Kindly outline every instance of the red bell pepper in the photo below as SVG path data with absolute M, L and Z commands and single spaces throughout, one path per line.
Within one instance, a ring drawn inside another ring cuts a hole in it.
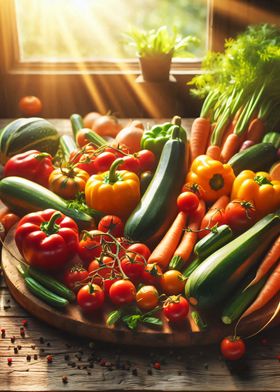
M 66 216 L 58 211 L 51 209 L 32 213 L 25 215 L 19 222 L 15 234 L 15 242 L 20 252 L 28 264 L 42 269 L 48 271 L 61 269 L 77 252 L 79 242 L 78 229 L 77 225 L 72 218 Z
M 49 183 L 49 177 L 51 173 L 54 169 L 52 162 L 52 158 L 50 154 L 40 152 L 36 150 L 30 150 L 23 153 L 15 155 L 8 160 L 5 165 L 4 170 L 4 177 L 11 176 L 17 176 L 25 178 L 42 185 L 47 188 Z

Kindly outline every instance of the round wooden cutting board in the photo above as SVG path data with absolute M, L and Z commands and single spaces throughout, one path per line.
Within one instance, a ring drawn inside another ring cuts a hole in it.
M 233 326 L 226 326 L 220 321 L 218 317 L 202 315 L 208 325 L 205 331 L 200 331 L 193 321 L 190 315 L 185 324 L 176 329 L 172 327 L 163 319 L 163 327 L 152 329 L 141 325 L 136 331 L 132 331 L 123 326 L 113 327 L 108 327 L 105 323 L 106 315 L 111 309 L 106 310 L 101 314 L 88 316 L 84 315 L 76 304 L 71 304 L 65 309 L 61 310 L 57 310 L 38 299 L 29 292 L 26 288 L 22 277 L 16 268 L 17 262 L 6 249 L 9 249 L 16 257 L 20 258 L 19 254 L 14 241 L 14 232 L 12 229 L 6 237 L 4 246 L 2 250 L 2 265 L 7 284 L 11 293 L 17 302 L 25 309 L 33 315 L 50 325 L 62 330 L 81 336 L 97 340 L 122 344 L 161 347 L 179 347 L 197 344 L 207 344 L 220 341 L 222 338 L 233 333 Z M 262 312 L 256 313 L 250 318 L 244 319 L 237 331 L 242 336 L 246 336 L 257 331 L 272 315 L 280 298 L 279 294 Z M 280 315 L 278 315 L 271 325 L 275 325 L 280 323 Z

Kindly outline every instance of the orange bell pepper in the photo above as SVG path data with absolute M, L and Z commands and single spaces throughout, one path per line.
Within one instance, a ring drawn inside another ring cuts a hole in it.
M 201 155 L 194 159 L 189 172 L 186 179 L 186 182 L 193 183 L 197 184 L 202 187 L 204 191 L 202 197 L 205 201 L 209 202 L 213 202 L 217 200 L 220 196 L 225 195 L 229 195 L 231 191 L 232 186 L 235 176 L 233 170 L 229 164 L 224 164 L 218 160 L 214 160 L 206 155 Z
M 85 188 L 85 196 L 87 205 L 92 208 L 107 214 L 111 214 L 116 215 L 122 218 L 128 218 L 128 217 L 137 205 L 140 199 L 140 183 L 139 178 L 135 173 L 124 170 L 116 171 L 118 165 L 124 161 L 121 158 L 114 161 L 111 166 L 109 171 L 90 176 Z

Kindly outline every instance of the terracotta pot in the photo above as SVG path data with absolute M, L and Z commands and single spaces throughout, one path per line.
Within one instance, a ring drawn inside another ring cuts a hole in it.
M 169 81 L 170 66 L 171 68 L 172 53 L 157 55 L 145 57 L 139 57 L 140 66 L 142 74 L 144 80 L 150 82 L 156 82 Z

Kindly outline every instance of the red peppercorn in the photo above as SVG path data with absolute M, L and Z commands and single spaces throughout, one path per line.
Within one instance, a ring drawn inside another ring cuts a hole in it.
M 21 337 L 25 337 L 25 331 L 24 327 L 20 327 L 20 333 Z
M 162 369 L 161 368 L 161 366 L 160 362 L 155 362 L 153 365 L 154 368 L 158 370 Z
M 8 357 L 10 358 L 7 358 L 7 362 L 10 367 L 13 361 L 12 358 Z
M 4 338 L 6 333 L 5 329 L 3 327 L 1 330 L 1 337 Z
M 28 323 L 28 321 L 24 319 L 24 320 L 21 321 L 21 323 L 23 327 L 27 327 Z
M 47 357 L 46 358 L 48 363 L 52 363 L 53 359 L 52 355 L 47 355 Z

